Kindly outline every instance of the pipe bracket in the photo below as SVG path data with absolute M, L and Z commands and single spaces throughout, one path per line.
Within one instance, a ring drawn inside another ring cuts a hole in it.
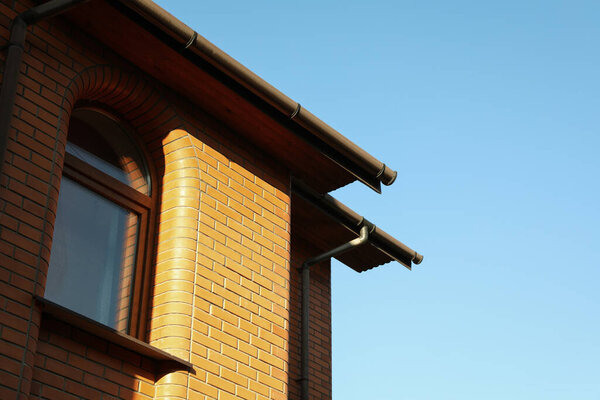
M 194 31 L 191 37 L 185 45 L 182 50 L 185 50 L 189 48 L 196 40 L 198 36 L 198 33 L 195 31 Z
M 299 103 L 297 103 L 297 107 L 296 108 L 293 112 L 289 117 L 290 120 L 294 119 L 299 113 L 301 109 L 301 104 Z
M 373 233 L 375 231 L 376 227 L 376 225 L 368 220 L 366 218 L 362 217 L 359 227 L 367 227 L 368 229 L 368 233 L 369 235 Z
M 386 167 L 385 163 L 382 163 L 382 166 L 378 173 L 376 174 L 375 178 L 378 179 L 384 174 Z

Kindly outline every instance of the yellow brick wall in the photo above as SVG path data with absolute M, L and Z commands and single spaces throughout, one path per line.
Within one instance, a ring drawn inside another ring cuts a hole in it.
M 159 226 L 153 309 L 150 326 L 150 343 L 190 361 L 197 367 L 195 374 L 175 373 L 165 376 L 158 382 L 156 398 L 187 398 L 201 394 L 212 398 L 287 399 L 288 370 L 289 272 L 289 195 L 186 131 L 174 130 L 163 139 L 165 158 Z

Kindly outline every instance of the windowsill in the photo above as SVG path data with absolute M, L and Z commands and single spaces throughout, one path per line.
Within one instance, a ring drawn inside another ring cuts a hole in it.
M 38 296 L 34 296 L 35 300 L 41 307 L 42 313 L 103 339 L 111 343 L 151 359 L 159 363 L 163 369 L 167 369 L 172 371 L 181 370 L 193 371 L 193 365 L 186 361 L 128 335 L 113 329 L 46 299 Z

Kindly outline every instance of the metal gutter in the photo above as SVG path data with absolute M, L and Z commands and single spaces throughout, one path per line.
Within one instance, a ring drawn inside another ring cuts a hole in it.
M 300 268 L 301 276 L 302 299 L 301 304 L 301 344 L 300 355 L 301 361 L 299 382 L 301 386 L 301 400 L 309 400 L 309 391 L 310 371 L 309 367 L 310 331 L 310 267 L 320 262 L 343 254 L 366 244 L 371 244 L 391 258 L 399 262 L 411 270 L 412 263 L 417 264 L 422 262 L 423 256 L 397 240 L 328 194 L 321 195 L 297 179 L 292 179 L 292 192 L 320 210 L 348 229 L 356 233 L 359 236 L 333 249 L 305 261 Z
M 349 170 L 347 165 L 343 165 L 325 153 L 329 157 L 369 186 L 378 191 L 371 182 L 376 181 L 390 186 L 395 180 L 397 173 L 315 116 L 307 110 L 244 66 L 151 0 L 114 0 L 140 15 L 169 36 L 178 44 L 177 51 L 190 51 L 222 72 L 241 85 L 289 119 L 308 131 L 349 159 L 370 176 L 366 177 L 355 171 Z
M 370 223 L 365 218 L 331 196 L 327 194 L 320 194 L 313 190 L 305 184 L 297 179 L 293 179 L 292 184 L 292 192 L 298 195 L 353 232 L 360 234 L 361 228 L 366 225 L 373 226 L 372 231 L 369 236 L 369 243 L 376 247 L 381 251 L 410 269 L 412 264 L 419 264 L 423 261 L 423 256 L 390 235 L 381 229 Z
M 16 93 L 19 74 L 27 31 L 28 26 L 35 24 L 44 19 L 50 18 L 66 11 L 71 8 L 90 0 L 52 0 L 31 8 L 16 16 L 12 23 L 9 42 L 7 45 L 7 53 L 4 66 L 4 73 L 2 81 L 2 86 L 0 90 L 0 171 L 2 169 L 6 155 L 7 144 Z

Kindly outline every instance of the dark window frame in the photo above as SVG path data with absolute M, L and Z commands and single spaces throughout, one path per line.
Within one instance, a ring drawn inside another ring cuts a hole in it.
M 96 193 L 106 199 L 137 214 L 139 219 L 139 224 L 134 276 L 133 277 L 129 310 L 128 329 L 125 333 L 142 341 L 146 341 L 150 294 L 150 283 L 153 259 L 154 235 L 155 237 L 157 215 L 156 174 L 148 161 L 150 157 L 146 149 L 135 136 L 128 132 L 133 132 L 122 119 L 115 117 L 115 114 L 100 107 L 86 105 L 74 109 L 85 109 L 100 113 L 116 122 L 127 133 L 127 139 L 133 143 L 140 154 L 147 170 L 151 193 L 147 195 L 97 169 L 86 162 L 65 151 L 63 170 L 63 175 L 80 185 Z

